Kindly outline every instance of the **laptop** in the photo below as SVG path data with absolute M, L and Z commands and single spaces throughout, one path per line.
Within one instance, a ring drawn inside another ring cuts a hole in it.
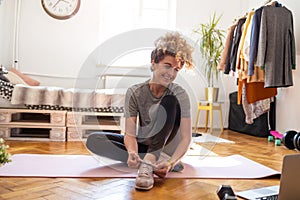
M 291 155 L 285 155 L 283 161 L 281 176 L 280 180 L 280 184 L 279 186 L 275 186 L 265 187 L 257 189 L 254 189 L 238 192 L 235 194 L 239 197 L 250 200 L 257 199 L 266 200 L 270 199 L 287 200 L 299 200 L 300 198 L 300 167 L 299 169 L 300 163 L 300 154 L 293 154 Z

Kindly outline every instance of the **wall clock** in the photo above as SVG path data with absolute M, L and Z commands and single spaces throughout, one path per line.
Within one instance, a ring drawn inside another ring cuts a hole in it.
M 71 18 L 73 16 L 77 13 L 80 7 L 80 1 L 82 0 L 41 0 L 42 6 L 46 13 L 52 17 L 56 19 L 62 20 Z

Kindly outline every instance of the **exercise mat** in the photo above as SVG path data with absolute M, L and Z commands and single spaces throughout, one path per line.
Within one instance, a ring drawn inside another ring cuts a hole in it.
M 74 178 L 93 177 L 124 178 L 136 177 L 137 170 L 128 168 L 125 163 L 116 163 L 108 165 L 101 164 L 93 155 L 59 155 L 37 154 L 16 154 L 11 157 L 12 161 L 0 167 L 0 176 L 5 177 L 70 177 Z M 250 179 L 261 178 L 280 174 L 279 172 L 251 160 L 240 155 L 234 155 L 225 157 L 217 156 L 186 156 L 181 160 L 184 164 L 184 170 L 181 172 L 172 172 L 168 174 L 167 178 L 225 178 Z

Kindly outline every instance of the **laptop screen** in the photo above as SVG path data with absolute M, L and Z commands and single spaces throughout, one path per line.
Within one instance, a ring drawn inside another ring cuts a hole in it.
M 279 200 L 295 199 L 300 199 L 300 173 L 299 169 L 300 163 L 300 154 L 293 154 L 291 155 L 286 155 L 283 160 L 282 173 L 280 181 L 279 198 Z
M 281 200 L 295 200 L 300 199 L 300 174 L 299 170 L 300 162 L 300 154 L 293 154 L 289 155 L 285 155 L 283 160 L 282 171 L 280 181 L 280 186 L 273 186 L 260 188 L 256 189 L 252 189 L 240 192 L 237 192 L 237 195 L 245 199 L 262 199 L 266 197 L 271 196 L 278 195 L 278 199 Z

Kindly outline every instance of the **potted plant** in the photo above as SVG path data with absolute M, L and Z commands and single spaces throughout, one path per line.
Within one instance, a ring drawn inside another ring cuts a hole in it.
M 205 92 L 206 96 L 206 100 L 211 101 L 217 101 L 218 95 L 218 89 L 215 84 L 219 78 L 219 74 L 218 65 L 220 61 L 224 46 L 223 45 L 224 35 L 225 31 L 218 28 L 218 24 L 222 16 L 217 17 L 215 12 L 208 23 L 201 23 L 199 27 L 193 31 L 201 36 L 198 41 L 201 54 L 205 61 L 203 66 L 206 79 L 208 84 Z
M 10 155 L 7 151 L 7 150 L 9 147 L 9 146 L 4 144 L 4 142 L 3 138 L 0 138 L 0 166 L 12 161 L 10 159 Z

